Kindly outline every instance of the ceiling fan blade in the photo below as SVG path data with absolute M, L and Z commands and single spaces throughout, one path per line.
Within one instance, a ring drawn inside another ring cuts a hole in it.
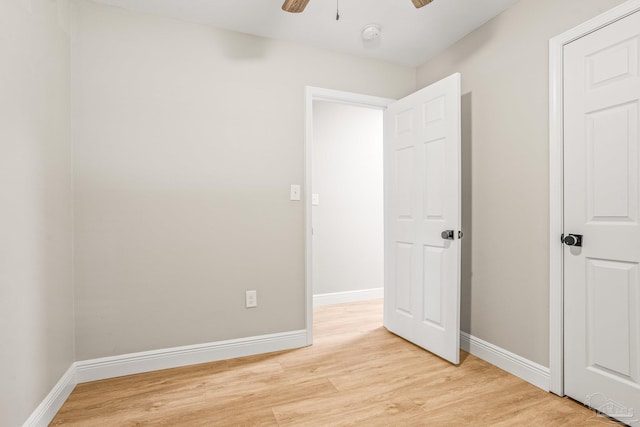
M 282 9 L 287 12 L 294 13 L 299 13 L 303 12 L 309 1 L 310 0 L 285 0 L 284 5 L 283 3 Z
M 432 2 L 434 0 L 412 0 L 413 3 L 416 8 L 420 8 Z

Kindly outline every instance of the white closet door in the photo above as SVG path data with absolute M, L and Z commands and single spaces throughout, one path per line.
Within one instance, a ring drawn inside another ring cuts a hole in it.
M 564 52 L 564 107 L 565 125 L 564 156 L 564 233 L 582 236 L 582 246 L 568 246 L 576 240 L 565 240 L 564 255 L 565 322 L 565 391 L 567 395 L 629 425 L 640 426 L 640 231 L 639 126 L 640 78 L 639 74 L 640 40 L 640 13 L 635 13 L 567 45 Z

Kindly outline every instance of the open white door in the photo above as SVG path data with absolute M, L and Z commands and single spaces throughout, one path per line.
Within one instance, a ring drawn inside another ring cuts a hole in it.
M 459 363 L 460 276 L 461 176 L 460 74 L 455 74 L 389 105 L 384 117 L 385 171 L 385 302 L 384 325 L 391 332 L 455 364 Z

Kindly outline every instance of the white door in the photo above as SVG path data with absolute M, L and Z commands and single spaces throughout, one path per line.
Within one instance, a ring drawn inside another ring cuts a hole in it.
M 385 298 L 384 326 L 390 331 L 455 364 L 459 364 L 460 243 L 458 234 L 461 222 L 460 157 L 460 74 L 455 74 L 388 106 L 384 116 L 385 174 Z
M 571 397 L 630 425 L 640 426 L 640 206 L 639 151 L 640 71 L 640 13 L 635 13 L 567 45 L 564 51 L 564 233 L 582 235 L 582 246 L 568 246 L 576 240 L 565 239 L 564 252 L 565 326 L 564 333 L 565 393 Z

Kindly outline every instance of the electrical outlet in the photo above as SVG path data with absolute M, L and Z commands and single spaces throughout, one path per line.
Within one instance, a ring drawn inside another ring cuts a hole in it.
M 246 291 L 246 298 L 245 300 L 246 308 L 250 308 L 257 307 L 257 291 L 255 290 L 249 290 L 251 291 Z

